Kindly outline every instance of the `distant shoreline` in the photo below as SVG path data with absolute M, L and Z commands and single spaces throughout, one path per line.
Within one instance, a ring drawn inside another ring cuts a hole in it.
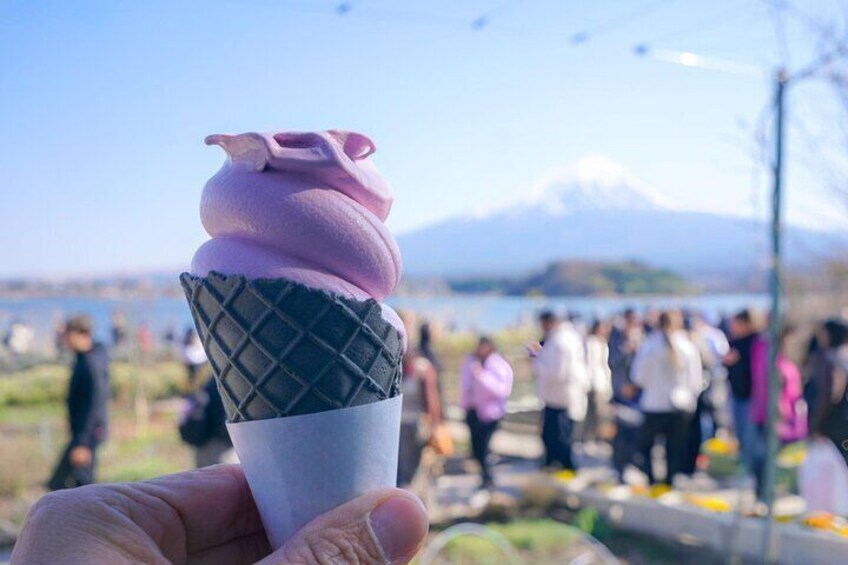
M 581 298 L 592 299 L 656 298 L 667 297 L 695 297 L 709 295 L 733 295 L 750 293 L 759 294 L 745 289 L 734 289 L 716 292 L 705 291 L 704 289 L 695 288 L 690 290 L 678 292 L 613 293 L 529 294 L 494 292 L 427 291 L 410 291 L 396 292 L 389 296 L 404 298 L 482 297 L 528 299 L 577 299 Z M 184 297 L 178 286 L 174 291 L 152 292 L 81 292 L 67 293 L 59 291 L 49 292 L 14 292 L 10 293 L 0 292 L 0 300 L 12 302 L 35 300 L 88 299 L 121 301 L 126 300 L 151 300 Z

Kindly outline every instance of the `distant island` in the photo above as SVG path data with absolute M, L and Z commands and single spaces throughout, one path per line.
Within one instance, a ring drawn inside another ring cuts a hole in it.
M 450 291 L 458 293 L 485 293 L 518 296 L 584 296 L 607 295 L 674 294 L 692 293 L 695 289 L 685 279 L 668 269 L 655 268 L 638 261 L 607 262 L 583 260 L 562 260 L 550 263 L 543 270 L 519 277 L 479 277 L 448 280 L 447 284 Z
M 608 261 L 567 259 L 552 262 L 540 270 L 530 270 L 514 276 L 418 277 L 405 277 L 397 294 L 491 294 L 515 296 L 586 296 L 609 295 L 678 294 L 692 293 L 695 287 L 681 276 L 670 270 L 653 267 L 639 261 Z M 183 296 L 175 273 L 155 272 L 139 275 L 58 280 L 42 279 L 0 279 L 0 299 L 48 298 L 73 296 L 112 299 L 171 297 Z

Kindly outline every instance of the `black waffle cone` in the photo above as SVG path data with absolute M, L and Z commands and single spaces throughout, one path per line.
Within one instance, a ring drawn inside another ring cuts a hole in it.
M 234 422 L 300 415 L 366 404 L 400 395 L 402 344 L 400 332 L 382 317 L 380 305 L 375 300 L 357 301 L 314 289 L 286 279 L 248 279 L 239 275 L 226 275 L 213 272 L 202 278 L 184 272 L 180 278 L 197 329 L 210 362 L 230 422 Z

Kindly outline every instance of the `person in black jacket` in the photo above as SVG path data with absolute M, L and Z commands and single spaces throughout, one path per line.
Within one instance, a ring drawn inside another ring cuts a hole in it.
M 63 334 L 63 345 L 75 354 L 72 366 L 67 399 L 67 404 L 70 432 L 70 440 L 48 485 L 51 491 L 85 485 L 95 482 L 96 454 L 98 446 L 105 440 L 107 435 L 109 384 L 109 360 L 105 347 L 93 341 L 91 320 L 87 316 L 77 315 L 67 321 Z
M 639 407 L 640 390 L 631 379 L 631 369 L 636 353 L 644 338 L 644 325 L 635 310 L 628 308 L 623 315 L 622 324 L 613 328 L 608 342 L 609 348 L 608 362 L 610 366 L 613 395 L 611 402 L 615 416 L 616 434 L 612 441 L 613 455 L 613 465 L 620 481 L 624 483 L 624 472 L 627 465 L 632 463 L 651 478 L 653 472 L 649 446 L 640 451 L 640 430 L 645 418 Z
M 729 351 L 724 357 L 722 361 L 727 370 L 727 377 L 730 384 L 734 425 L 739 447 L 740 459 L 747 472 L 751 473 L 753 469 L 753 454 L 755 434 L 755 427 L 749 415 L 752 386 L 752 369 L 751 358 L 752 346 L 757 336 L 757 332 L 752 313 L 748 310 L 744 309 L 734 315 L 730 322 L 730 332 Z

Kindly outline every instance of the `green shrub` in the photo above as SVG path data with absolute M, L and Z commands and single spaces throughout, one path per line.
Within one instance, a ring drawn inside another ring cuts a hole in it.
M 64 402 L 67 391 L 70 370 L 67 366 L 57 365 L 40 365 L 0 376 L 0 407 L 27 406 Z M 166 362 L 148 366 L 131 365 L 125 362 L 113 362 L 110 368 L 110 384 L 112 397 L 122 401 L 128 401 L 141 394 L 152 400 L 160 399 L 179 394 L 182 390 L 184 381 L 183 370 L 180 364 L 175 362 Z
M 0 377 L 0 406 L 17 406 L 56 402 L 62 400 L 66 394 L 68 369 L 57 365 L 41 365 Z

